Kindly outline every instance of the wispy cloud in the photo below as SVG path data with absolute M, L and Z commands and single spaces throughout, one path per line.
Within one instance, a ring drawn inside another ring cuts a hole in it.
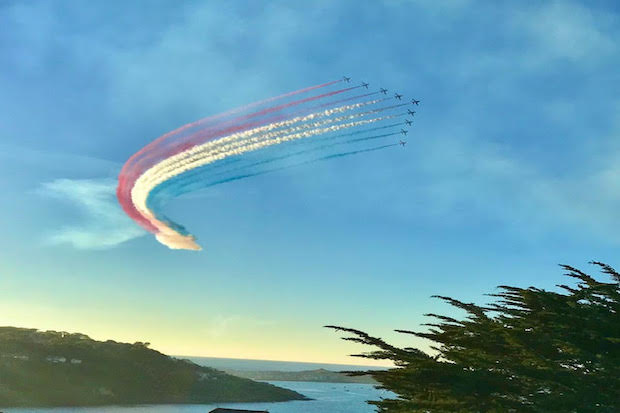
M 68 244 L 78 249 L 107 249 L 143 235 L 145 231 L 140 228 L 124 214 L 117 202 L 115 196 L 116 182 L 111 179 L 57 179 L 43 184 L 38 192 L 41 196 L 60 199 L 71 204 L 82 212 L 82 223 L 64 226 L 52 232 L 45 237 L 45 242 L 53 245 Z
M 227 335 L 234 331 L 242 329 L 246 330 L 251 329 L 261 329 L 266 327 L 276 325 L 275 321 L 271 320 L 261 319 L 249 316 L 234 315 L 229 315 L 225 316 L 221 314 L 215 314 L 207 324 L 206 332 L 209 336 L 217 338 Z

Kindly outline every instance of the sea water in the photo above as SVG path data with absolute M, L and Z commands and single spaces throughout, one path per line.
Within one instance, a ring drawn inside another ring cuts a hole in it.
M 134 406 L 115 406 L 76 408 L 4 408 L 1 410 L 6 413 L 60 413 L 64 412 L 77 413 L 166 413 L 170 412 L 189 413 L 207 413 L 218 407 L 223 407 L 256 410 L 266 410 L 272 413 L 370 413 L 375 412 L 374 406 L 367 404 L 366 401 L 394 397 L 390 392 L 376 389 L 372 385 L 364 384 L 301 382 L 289 382 L 279 381 L 269 383 L 296 391 L 312 399 L 308 401 L 296 401 L 273 403 L 225 403 L 202 405 L 156 405 Z

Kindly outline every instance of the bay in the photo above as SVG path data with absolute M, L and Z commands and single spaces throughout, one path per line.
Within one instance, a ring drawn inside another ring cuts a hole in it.
M 270 413 L 371 413 L 375 412 L 374 406 L 367 404 L 366 401 L 394 397 L 389 391 L 375 389 L 372 385 L 364 384 L 301 382 L 287 382 L 279 381 L 272 384 L 294 390 L 312 399 L 308 401 L 296 401 L 272 403 L 228 403 L 192 405 L 153 405 L 131 406 L 111 406 L 68 408 L 3 408 L 4 413 L 153 413 L 207 413 L 218 407 L 260 410 L 266 410 Z

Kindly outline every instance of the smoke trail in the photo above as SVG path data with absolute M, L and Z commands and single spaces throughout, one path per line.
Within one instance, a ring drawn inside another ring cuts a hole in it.
M 393 109 L 407 105 L 407 103 L 384 106 L 376 105 L 394 98 L 388 97 L 365 100 L 381 92 L 372 92 L 344 97 L 330 101 L 330 97 L 346 94 L 361 87 L 357 86 L 328 91 L 287 102 L 277 101 L 293 96 L 334 85 L 342 81 L 334 81 L 288 93 L 190 123 L 163 135 L 130 158 L 121 171 L 117 193 L 118 199 L 126 213 L 146 229 L 154 233 L 158 240 L 171 248 L 200 249 L 193 236 L 182 227 L 162 215 L 159 209 L 163 194 L 176 195 L 198 188 L 291 167 L 285 166 L 260 171 L 255 170 L 282 160 L 286 161 L 343 145 L 353 145 L 399 134 L 388 130 L 403 124 L 394 122 L 371 127 L 372 123 L 383 122 L 402 116 L 407 113 L 394 113 Z M 298 163 L 294 166 L 387 148 L 397 144 L 390 144 L 372 148 L 341 152 Z M 276 156 L 262 150 L 287 143 L 298 144 L 309 141 L 310 146 Z M 250 162 L 243 162 L 250 151 L 262 154 L 263 158 Z M 249 113 L 250 109 L 271 103 L 278 103 Z M 370 132 L 384 130 L 388 133 L 366 135 Z M 231 174 L 239 174 L 227 178 Z
M 342 80 L 337 80 L 305 88 L 256 102 L 196 121 L 185 125 L 170 132 L 165 134 L 149 144 L 132 156 L 125 164 L 119 176 L 119 185 L 117 189 L 117 196 L 125 212 L 133 218 L 145 228 L 150 231 L 156 230 L 127 202 L 121 201 L 127 198 L 129 189 L 137 178 L 141 172 L 152 165 L 159 158 L 171 155 L 173 151 L 178 149 L 182 150 L 192 145 L 187 143 L 186 146 L 168 149 L 166 153 L 161 153 L 163 144 L 164 146 L 169 139 L 177 139 L 180 133 L 188 129 L 200 126 L 206 123 L 215 121 L 218 119 L 231 116 L 236 113 L 238 113 L 275 101 L 314 90 L 324 88 L 342 82 Z
M 283 121 L 287 116 L 282 116 L 270 119 L 270 124 L 265 125 L 265 121 L 261 122 L 246 123 L 236 127 L 229 127 L 225 129 L 213 129 L 201 134 L 194 134 L 188 138 L 193 140 L 181 140 L 175 147 L 163 149 L 151 148 L 147 153 L 148 159 L 136 162 L 128 161 L 124 166 L 119 177 L 119 185 L 117 189 L 117 197 L 121 205 L 127 214 L 147 230 L 153 232 L 158 232 L 158 227 L 154 225 L 152 219 L 137 208 L 131 199 L 133 188 L 141 175 L 159 159 L 175 159 L 177 154 L 182 153 L 194 147 L 194 141 L 200 139 L 207 141 L 219 136 L 227 136 L 230 140 L 237 136 L 239 132 L 254 127 L 255 132 L 287 126 L 297 122 L 342 112 L 378 102 L 379 100 L 332 108 L 325 111 Z

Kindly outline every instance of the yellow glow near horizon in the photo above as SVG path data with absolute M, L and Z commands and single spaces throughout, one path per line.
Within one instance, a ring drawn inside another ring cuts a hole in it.
M 341 340 L 339 334 L 323 328 L 317 328 L 315 332 L 302 334 L 298 331 L 291 331 L 285 326 L 262 326 L 262 334 L 257 334 L 256 328 L 245 324 L 242 320 L 232 328 L 223 328 L 220 324 L 206 329 L 201 329 L 180 323 L 158 322 L 147 317 L 140 319 L 134 314 L 121 314 L 111 311 L 106 313 L 96 309 L 86 309 L 82 312 L 77 313 L 41 304 L 18 305 L 7 300 L 0 304 L 0 326 L 10 326 L 43 330 L 66 331 L 72 333 L 81 333 L 100 341 L 110 340 L 132 343 L 138 341 L 151 343 L 150 347 L 167 355 L 194 357 L 207 357 L 302 362 L 390 367 L 391 363 L 348 356 L 348 354 L 357 353 L 370 350 L 363 346 Z

